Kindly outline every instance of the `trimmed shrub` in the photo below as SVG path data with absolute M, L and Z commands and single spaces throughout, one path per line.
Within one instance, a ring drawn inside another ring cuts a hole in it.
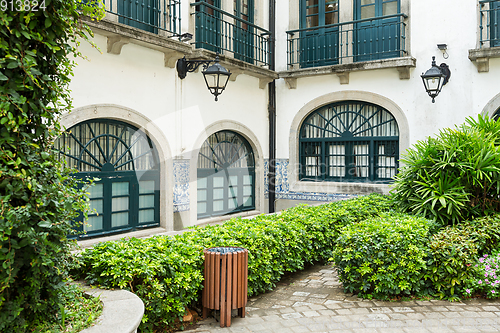
M 489 254 L 497 251 L 500 247 L 500 214 L 496 214 L 489 216 L 480 218 L 470 221 L 466 221 L 457 226 L 458 228 L 469 235 L 469 236 L 476 245 L 479 253 L 482 254 Z
M 419 295 L 426 292 L 424 278 L 426 271 L 427 242 L 432 222 L 426 219 L 410 215 L 388 212 L 376 217 L 370 218 L 343 228 L 340 236 L 337 240 L 336 248 L 333 258 L 337 266 L 340 280 L 343 284 L 344 290 L 358 294 L 363 297 L 385 299 L 394 296 L 415 294 Z
M 430 282 L 437 296 L 441 298 L 455 298 L 463 295 L 465 290 L 464 283 L 474 274 L 474 270 L 472 266 L 474 258 L 477 256 L 478 248 L 470 234 L 460 228 L 448 226 L 436 234 L 432 236 L 429 245 L 430 256 L 428 260 L 428 270 L 426 277 Z
M 436 137 L 417 142 L 413 147 L 407 150 L 406 156 L 400 160 L 404 165 L 396 176 L 394 186 L 393 195 L 394 203 L 404 211 L 422 215 L 439 222 L 443 226 L 491 214 L 500 211 L 500 201 L 498 195 L 498 186 L 500 179 L 500 122 L 485 117 L 479 116 L 477 120 L 469 117 L 465 123 L 453 129 L 443 129 Z
M 261 215 L 251 219 L 232 219 L 224 224 L 204 227 L 195 227 L 191 230 L 175 237 L 160 236 L 149 239 L 135 239 L 103 243 L 81 253 L 83 265 L 81 270 L 88 282 L 110 288 L 117 287 L 134 291 L 146 304 L 146 321 L 139 327 L 142 332 L 151 332 L 155 329 L 166 327 L 183 314 L 185 306 L 189 306 L 192 301 L 199 300 L 203 273 L 203 248 L 226 246 L 239 246 L 249 250 L 248 271 L 248 294 L 252 295 L 271 290 L 286 272 L 293 272 L 304 268 L 305 264 L 328 260 L 332 255 L 332 250 L 341 227 L 378 214 L 389 209 L 390 203 L 388 198 L 380 195 L 372 195 L 349 200 L 336 202 L 314 207 L 300 206 L 272 215 Z
M 113 242 L 106 242 L 95 245 L 92 249 L 86 250 L 83 255 L 83 269 L 86 273 L 84 277 L 90 284 L 96 284 L 106 288 L 118 288 L 130 290 L 143 300 L 145 304 L 145 312 L 141 326 L 143 331 L 152 331 L 154 327 L 164 327 L 174 322 L 176 318 L 181 318 L 185 311 L 185 307 L 193 301 L 197 300 L 199 291 L 202 285 L 203 275 L 203 266 L 202 247 L 194 243 L 184 244 L 169 237 L 158 236 L 146 239 L 131 238 Z

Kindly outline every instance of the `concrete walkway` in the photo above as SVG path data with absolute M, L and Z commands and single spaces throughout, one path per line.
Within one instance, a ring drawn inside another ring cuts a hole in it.
M 344 294 L 333 267 L 317 265 L 282 280 L 275 290 L 250 299 L 247 305 L 245 318 L 236 317 L 233 309 L 232 327 L 222 328 L 213 317 L 199 322 L 198 327 L 184 332 L 212 333 L 219 332 L 268 332 L 272 333 L 317 332 L 435 332 L 443 333 L 450 332 L 500 332 L 500 300 L 493 301 L 482 299 L 477 299 L 460 302 L 452 302 L 435 300 L 422 301 L 389 302 L 364 300 Z

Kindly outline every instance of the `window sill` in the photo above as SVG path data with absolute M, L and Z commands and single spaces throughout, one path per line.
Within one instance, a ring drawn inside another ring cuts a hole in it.
M 500 58 L 500 47 L 490 47 L 492 48 L 470 49 L 469 52 L 469 59 L 474 62 L 477 68 L 478 73 L 484 73 L 489 72 L 489 58 Z
M 416 59 L 412 57 L 400 57 L 398 58 L 386 59 L 351 63 L 335 65 L 317 67 L 291 70 L 279 72 L 279 78 L 284 78 L 287 84 L 290 89 L 296 89 L 298 78 L 325 75 L 336 74 L 340 80 L 340 84 L 349 84 L 349 72 L 381 69 L 394 68 L 399 72 L 399 77 L 401 80 L 410 78 L 410 68 L 416 68 Z

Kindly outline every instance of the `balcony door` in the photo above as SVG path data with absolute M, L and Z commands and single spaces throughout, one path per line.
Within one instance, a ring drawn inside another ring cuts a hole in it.
M 234 15 L 243 21 L 235 20 L 234 33 L 234 53 L 235 58 L 246 62 L 253 63 L 254 54 L 254 40 L 253 42 L 254 29 L 252 26 L 244 22 L 254 23 L 254 0 L 234 0 Z
M 306 29 L 301 31 L 300 42 L 300 62 L 302 68 L 338 64 L 339 60 L 339 29 L 337 25 L 338 21 L 339 4 L 337 0 L 301 0 L 301 29 Z
M 159 17 L 159 12 L 161 11 L 159 7 L 159 0 L 117 0 L 118 8 L 119 22 L 139 29 L 154 33 L 158 33 Z
M 500 1 L 494 1 L 490 3 L 491 17 L 491 22 L 490 27 L 491 31 L 490 36 L 491 34 L 491 44 L 490 42 L 491 47 L 500 46 Z
M 354 47 L 355 61 L 366 61 L 397 57 L 399 56 L 401 31 L 400 24 L 400 17 L 385 17 L 400 14 L 400 0 L 355 0 L 355 10 L 356 20 L 361 20 L 361 22 L 356 23 L 354 37 Z
M 195 22 L 196 26 L 195 41 L 196 48 L 201 48 L 215 52 L 221 53 L 221 0 L 199 0 L 200 5 L 196 6 L 196 18 Z

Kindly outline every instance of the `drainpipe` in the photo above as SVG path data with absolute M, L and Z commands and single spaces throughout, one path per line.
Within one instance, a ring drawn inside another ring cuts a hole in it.
M 269 213 L 275 213 L 275 180 L 276 158 L 276 91 L 275 80 L 274 80 L 268 84 L 268 108 L 269 130 L 269 170 L 268 174 L 269 192 L 268 204 L 269 208 Z M 276 37 L 275 39 L 276 27 L 275 23 L 276 11 L 276 0 L 269 0 L 269 23 L 270 39 L 269 48 L 270 52 L 269 59 L 269 69 L 275 71 L 275 45 Z

